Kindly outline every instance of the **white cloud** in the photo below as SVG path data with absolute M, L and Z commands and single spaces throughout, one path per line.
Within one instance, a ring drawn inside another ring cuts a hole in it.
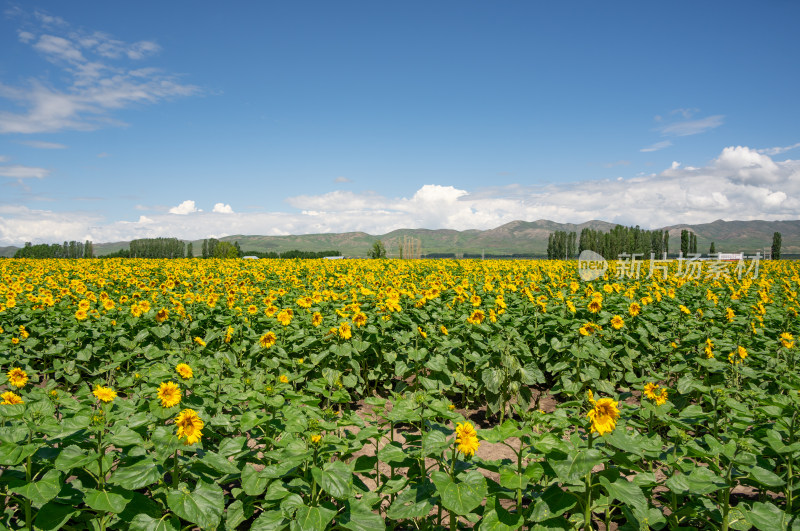
M 771 156 L 777 155 L 800 147 L 800 142 L 799 142 L 792 145 L 783 147 L 778 147 L 766 148 L 757 150 L 757 152 L 763 154 Z
M 12 165 L 10 166 L 0 166 L 0 176 L 18 179 L 35 178 L 41 179 L 47 176 L 51 171 L 43 168 L 18 165 Z
M 652 152 L 657 151 L 663 149 L 672 145 L 672 142 L 668 140 L 664 141 L 661 141 L 641 149 L 640 148 L 640 152 Z
M 66 149 L 67 147 L 66 145 L 58 143 L 42 141 L 22 141 L 21 144 L 25 145 L 39 149 Z
M 183 215 L 189 215 L 187 214 L 198 212 L 198 211 L 193 200 L 185 200 L 180 205 L 170 208 L 168 212 L 172 214 Z
M 350 183 L 352 182 L 351 179 L 341 176 L 337 177 L 334 180 L 335 183 Z
M 681 223 L 705 223 L 718 219 L 763 220 L 800 219 L 800 161 L 775 161 L 751 148 L 727 147 L 704 167 L 693 167 L 674 164 L 660 172 L 617 180 L 601 180 L 534 186 L 515 185 L 469 191 L 451 186 L 431 184 L 422 187 L 408 197 L 387 197 L 371 192 L 359 193 L 338 191 L 319 195 L 298 196 L 287 199 L 288 204 L 296 208 L 296 212 L 257 212 L 218 214 L 220 202 L 210 213 L 197 209 L 194 201 L 188 200 L 164 213 L 141 216 L 135 221 L 104 221 L 84 212 L 33 211 L 24 207 L 0 206 L 0 245 L 87 239 L 97 242 L 117 241 L 145 237 L 170 236 L 193 239 L 239 234 L 278 235 L 362 231 L 372 234 L 381 234 L 401 228 L 489 229 L 514 220 L 546 219 L 577 223 L 593 219 L 652 228 Z
M 229 204 L 216 203 L 213 208 L 212 212 L 216 213 L 229 214 L 233 214 L 234 212 L 232 208 Z
M 665 136 L 687 136 L 702 133 L 722 125 L 724 119 L 724 115 L 716 115 L 696 120 L 690 120 L 668 124 L 657 129 Z
M 151 41 L 127 43 L 100 32 L 89 33 L 73 29 L 64 20 L 39 12 L 35 12 L 41 27 L 17 33 L 21 42 L 29 44 L 47 60 L 63 70 L 51 79 L 32 79 L 27 86 L 13 86 L 0 83 L 0 97 L 16 105 L 0 112 L 0 133 L 19 133 L 26 134 L 67 130 L 91 130 L 110 125 L 120 125 L 111 115 L 111 111 L 138 103 L 156 103 L 169 98 L 192 95 L 199 91 L 198 87 L 180 83 L 175 76 L 154 68 L 128 68 L 124 62 L 140 60 L 159 51 L 159 46 Z

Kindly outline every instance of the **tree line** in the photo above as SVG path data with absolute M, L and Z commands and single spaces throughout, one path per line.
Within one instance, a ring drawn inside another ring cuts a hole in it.
M 23 248 L 18 249 L 13 258 L 69 258 L 73 259 L 82 258 L 93 258 L 93 244 L 89 239 L 84 243 L 77 241 L 64 241 L 63 244 L 40 244 L 34 245 L 30 242 L 26 242 Z
M 629 227 L 618 225 L 608 232 L 604 232 L 586 227 L 581 232 L 578 245 L 578 253 L 588 249 L 608 258 L 615 258 L 621 254 L 639 254 L 647 258 L 652 254 L 659 258 L 665 253 L 669 253 L 669 231 L 655 230 L 643 230 L 639 226 Z

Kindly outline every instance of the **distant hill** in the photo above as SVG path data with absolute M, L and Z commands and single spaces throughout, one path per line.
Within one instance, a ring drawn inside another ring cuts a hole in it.
M 338 250 L 349 257 L 365 257 L 375 241 L 382 240 L 390 257 L 397 257 L 404 238 L 413 238 L 419 241 L 422 254 L 487 255 L 506 255 L 519 254 L 545 256 L 549 233 L 560 230 L 579 233 L 586 227 L 602 231 L 611 230 L 616 224 L 598 220 L 594 220 L 579 224 L 559 223 L 547 220 L 514 221 L 493 229 L 460 231 L 447 229 L 400 229 L 381 235 L 372 235 L 362 232 L 334 233 L 282 236 L 238 235 L 223 237 L 221 241 L 238 242 L 243 250 L 280 253 L 295 249 L 302 251 Z M 782 254 L 800 255 L 800 220 L 782 221 L 726 221 L 718 220 L 711 223 L 693 225 L 681 224 L 661 228 L 670 232 L 670 251 L 679 250 L 681 229 L 689 229 L 697 234 L 698 250 L 705 254 L 713 241 L 717 252 L 745 252 L 749 254 L 771 247 L 773 232 L 782 232 Z M 105 255 L 128 247 L 128 242 L 94 243 L 96 255 Z M 13 256 L 18 247 L 0 247 L 0 256 Z M 200 255 L 203 240 L 194 240 L 193 247 L 195 256 Z

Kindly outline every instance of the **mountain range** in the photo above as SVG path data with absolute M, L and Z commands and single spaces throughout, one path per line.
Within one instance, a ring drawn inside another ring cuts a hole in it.
M 338 250 L 347 257 L 365 257 L 375 241 L 382 240 L 389 257 L 397 257 L 404 241 L 414 241 L 422 254 L 489 256 L 508 255 L 545 256 L 549 234 L 555 231 L 575 232 L 579 235 L 582 229 L 588 228 L 605 232 L 614 228 L 617 224 L 596 220 L 589 221 L 579 224 L 559 223 L 549 220 L 513 221 L 493 229 L 484 230 L 418 229 L 400 229 L 381 235 L 372 235 L 362 232 L 332 233 L 282 236 L 236 235 L 218 238 L 222 241 L 237 242 L 244 251 L 276 252 L 280 253 L 295 249 L 302 251 Z M 680 230 L 687 229 L 697 234 L 698 252 L 707 253 L 710 245 L 714 241 L 716 252 L 743 252 L 750 254 L 770 248 L 774 231 L 782 234 L 782 255 L 800 255 L 800 220 L 776 221 L 728 221 L 718 220 L 707 224 L 680 224 L 660 228 L 670 232 L 670 249 L 672 253 L 680 249 Z M 94 243 L 95 255 L 102 256 L 129 247 L 127 242 Z M 0 247 L 0 256 L 11 257 L 19 247 Z M 202 240 L 192 240 L 194 256 L 200 255 Z

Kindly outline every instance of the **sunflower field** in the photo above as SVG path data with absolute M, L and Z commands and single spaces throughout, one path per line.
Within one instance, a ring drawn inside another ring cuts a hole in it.
M 675 265 L 629 275 L 613 264 L 603 277 L 582 282 L 576 261 L 370 260 L 44 260 L 0 259 L 0 493 L 4 503 L 0 529 L 244 530 L 525 529 L 800 529 L 800 318 L 800 263 L 768 261 L 743 275 L 733 262 L 698 275 Z

